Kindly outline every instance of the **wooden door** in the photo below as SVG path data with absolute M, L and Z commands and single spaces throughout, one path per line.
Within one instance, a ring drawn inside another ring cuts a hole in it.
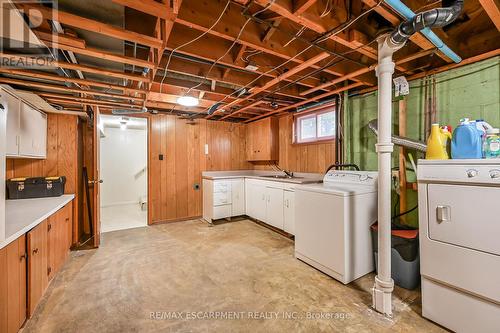
M 12 333 L 17 332 L 24 322 L 26 318 L 26 258 L 25 237 L 24 235 L 19 238 L 0 251 L 0 332 Z
M 40 300 L 48 285 L 48 244 L 47 233 L 48 224 L 46 220 L 26 234 L 28 235 L 28 254 L 29 258 L 28 265 L 28 317 L 32 316 L 36 307 Z
M 93 161 L 94 179 L 89 181 L 93 186 L 93 204 L 94 210 L 92 218 L 93 227 L 94 231 L 94 246 L 97 247 L 100 245 L 100 232 L 101 228 L 100 219 L 100 183 L 102 182 L 100 179 L 100 135 L 99 127 L 100 121 L 100 116 L 99 107 L 93 107 L 94 114 L 93 123 Z

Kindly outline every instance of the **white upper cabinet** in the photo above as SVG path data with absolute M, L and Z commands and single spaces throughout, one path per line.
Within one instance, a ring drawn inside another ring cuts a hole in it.
M 2 104 L 7 110 L 6 147 L 6 157 L 46 158 L 47 138 L 47 114 L 37 110 L 29 105 L 6 89 L 2 88 L 0 92 Z
M 3 105 L 7 114 L 6 141 L 6 156 L 17 156 L 19 153 L 19 147 L 20 125 L 20 100 L 14 96 L 2 89 L 0 92 L 2 105 Z
M 19 155 L 29 157 L 46 158 L 47 127 L 47 115 L 35 109 L 23 102 L 21 102 L 20 130 L 19 149 Z

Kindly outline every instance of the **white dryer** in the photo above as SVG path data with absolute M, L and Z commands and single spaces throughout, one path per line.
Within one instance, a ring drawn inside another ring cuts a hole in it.
M 457 160 L 437 161 L 419 160 L 418 175 L 421 276 L 422 286 L 422 308 L 423 316 L 456 332 L 500 332 L 500 160 Z
M 370 228 L 377 218 L 377 172 L 359 171 L 343 171 L 331 170 L 325 175 L 323 184 L 298 185 L 295 189 L 295 213 L 296 217 L 295 234 L 295 257 L 305 262 L 345 284 L 350 282 L 374 270 L 374 266 Z

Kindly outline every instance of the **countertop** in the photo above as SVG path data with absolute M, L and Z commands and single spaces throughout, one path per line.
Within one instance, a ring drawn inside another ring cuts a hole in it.
M 237 171 L 208 171 L 202 173 L 202 178 L 212 180 L 224 179 L 247 178 L 258 179 L 262 180 L 280 182 L 298 184 L 306 184 L 319 183 L 323 181 L 323 175 L 315 173 L 301 173 L 297 172 L 293 174 L 298 178 L 283 178 L 263 177 L 269 175 L 283 175 L 284 173 L 277 171 L 253 170 L 239 170 Z
M 40 198 L 32 199 L 6 200 L 5 208 L 6 212 L 5 221 L 5 240 L 0 241 L 0 249 L 6 246 L 13 241 L 39 224 L 75 198 L 74 194 L 67 194 L 59 197 Z

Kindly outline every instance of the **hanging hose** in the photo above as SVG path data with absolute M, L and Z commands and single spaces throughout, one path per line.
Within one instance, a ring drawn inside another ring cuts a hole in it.
M 419 13 L 413 17 L 413 19 L 401 23 L 395 31 L 391 34 L 390 38 L 393 43 L 397 45 L 403 44 L 415 33 L 420 31 L 425 28 L 443 27 L 454 21 L 460 14 L 463 9 L 464 0 L 443 0 L 444 8 L 433 9 Z

